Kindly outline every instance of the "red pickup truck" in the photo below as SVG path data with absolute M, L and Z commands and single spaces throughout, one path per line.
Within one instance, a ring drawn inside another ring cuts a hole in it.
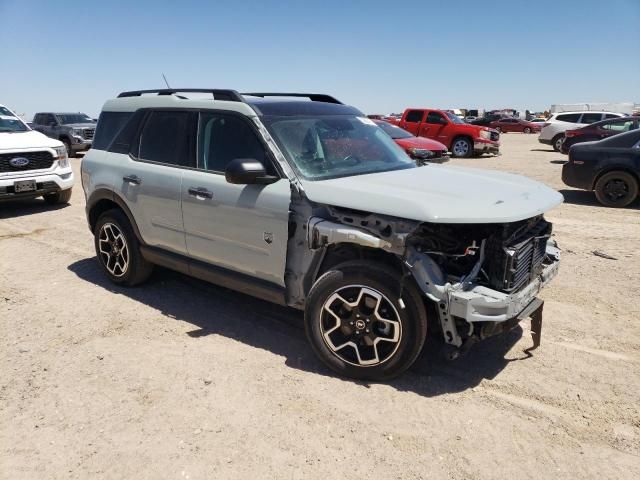
M 447 146 L 453 157 L 468 157 L 485 153 L 499 153 L 499 132 L 489 128 L 466 123 L 453 113 L 435 109 L 407 108 L 399 121 L 388 119 L 390 123 L 397 125 L 415 135 L 429 138 L 439 141 Z

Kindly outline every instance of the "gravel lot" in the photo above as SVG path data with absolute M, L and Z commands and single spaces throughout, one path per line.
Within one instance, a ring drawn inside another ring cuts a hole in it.
M 426 478 L 485 479 L 496 478 L 640 478 L 640 252 L 640 206 L 620 210 L 599 207 L 591 193 L 567 189 L 560 180 L 562 156 L 539 144 L 535 135 L 506 134 L 501 156 L 450 162 L 523 173 L 562 191 L 567 202 L 548 214 L 563 252 L 562 272 L 544 292 L 545 314 L 541 347 L 529 358 L 522 350 L 531 345 L 528 323 L 505 336 L 478 345 L 469 355 L 453 363 L 443 362 L 429 343 L 413 370 L 389 384 L 364 384 L 337 378 L 324 369 L 306 345 L 300 314 L 164 270 L 156 271 L 149 284 L 131 290 L 111 286 L 99 271 L 84 214 L 84 196 L 78 181 L 70 206 L 52 209 L 39 200 L 0 205 L 0 477 L 13 479 L 112 478 L 140 479 L 281 478 Z M 596 250 L 616 258 L 612 261 L 592 254 Z M 78 174 L 81 159 L 72 160 Z

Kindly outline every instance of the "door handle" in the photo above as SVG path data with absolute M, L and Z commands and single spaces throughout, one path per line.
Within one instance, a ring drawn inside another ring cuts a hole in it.
M 129 175 L 123 177 L 123 181 L 124 181 L 131 184 L 139 185 L 141 182 L 141 178 L 135 175 Z
M 201 187 L 192 187 L 188 189 L 188 191 L 189 195 L 197 197 L 209 198 L 209 199 L 213 198 L 213 193 L 205 188 Z

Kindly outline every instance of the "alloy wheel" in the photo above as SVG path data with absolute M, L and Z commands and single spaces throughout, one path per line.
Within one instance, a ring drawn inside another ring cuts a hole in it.
M 379 365 L 389 360 L 397 352 L 402 335 L 402 327 L 398 312 L 391 300 L 377 290 L 361 285 L 349 285 L 339 289 L 329 296 L 323 305 L 319 318 L 321 332 L 326 345 L 334 355 L 344 362 L 361 367 L 369 367 Z
M 465 156 L 469 151 L 469 145 L 467 141 L 465 140 L 459 140 L 454 143 L 454 144 L 452 149 L 455 155 L 458 156 Z
M 628 196 L 630 189 L 628 184 L 624 180 L 615 178 L 608 181 L 605 185 L 603 189 L 604 194 L 613 202 L 619 202 Z
M 110 274 L 116 277 L 122 277 L 127 271 L 129 264 L 129 252 L 126 240 L 121 230 L 114 223 L 105 223 L 100 229 L 98 241 L 98 247 L 102 261 Z

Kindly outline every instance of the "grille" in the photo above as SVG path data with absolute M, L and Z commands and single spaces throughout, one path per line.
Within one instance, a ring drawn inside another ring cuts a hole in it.
M 492 141 L 498 141 L 499 139 L 499 133 L 497 132 L 491 132 L 490 137 Z
M 508 293 L 517 291 L 534 279 L 542 270 L 546 252 L 546 245 L 551 233 L 551 224 L 541 219 L 531 226 L 526 224 L 519 228 L 525 231 L 517 231 L 505 241 L 493 239 L 489 242 L 487 251 L 489 260 L 487 270 L 491 287 Z
M 11 172 L 33 170 L 46 169 L 51 167 L 54 161 L 53 157 L 49 152 L 43 151 L 37 152 L 12 153 L 8 154 L 0 154 L 0 172 Z M 23 166 L 16 167 L 11 165 L 10 161 L 15 158 L 25 158 L 29 160 L 29 163 Z
M 83 137 L 86 139 L 92 140 L 94 137 L 95 132 L 95 128 L 85 128 L 83 132 Z

